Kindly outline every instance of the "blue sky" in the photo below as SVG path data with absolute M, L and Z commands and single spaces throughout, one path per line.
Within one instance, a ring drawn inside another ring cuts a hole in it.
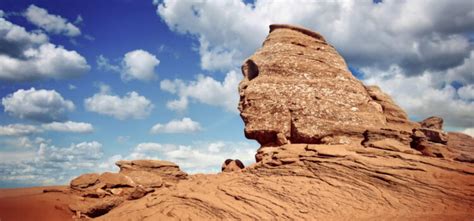
M 367 83 L 379 85 L 406 109 L 412 119 L 419 120 L 432 115 L 444 116 L 447 129 L 474 133 L 474 48 L 472 38 L 474 31 L 474 7 L 471 1 L 414 1 L 410 3 L 399 1 L 383 1 L 376 4 L 371 1 L 305 1 L 299 4 L 289 5 L 274 1 L 242 2 L 238 0 L 220 1 L 135 1 L 125 0 L 103 1 L 41 1 L 1 0 L 0 5 L 0 93 L 2 100 L 0 111 L 0 187 L 60 184 L 67 183 L 70 178 L 84 172 L 114 170 L 113 162 L 120 159 L 155 158 L 175 161 L 187 172 L 217 172 L 225 158 L 240 158 L 247 164 L 252 162 L 257 143 L 244 138 L 243 123 L 236 108 L 238 100 L 237 85 L 241 78 L 240 63 L 257 49 L 268 32 L 268 25 L 272 23 L 287 23 L 301 25 L 322 33 L 344 56 L 355 76 Z

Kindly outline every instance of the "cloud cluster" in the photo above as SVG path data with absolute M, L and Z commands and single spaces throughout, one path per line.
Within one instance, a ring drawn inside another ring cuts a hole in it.
M 204 172 L 207 173 L 220 171 L 221 164 L 227 159 L 239 159 L 247 165 L 255 162 L 254 155 L 258 145 L 247 142 L 231 142 L 218 141 L 214 142 L 197 142 L 191 145 L 162 144 L 158 143 L 139 143 L 125 159 L 155 159 L 168 160 L 176 163 L 187 172 L 192 173 Z
M 26 10 L 24 14 L 27 20 L 33 24 L 43 29 L 49 33 L 56 34 L 61 34 L 72 37 L 80 35 L 81 33 L 80 29 L 73 24 L 69 22 L 64 18 L 58 15 L 49 14 L 47 10 L 34 5 L 30 5 Z
M 134 91 L 128 93 L 122 97 L 115 95 L 111 94 L 110 90 L 108 86 L 104 86 L 99 93 L 94 94 L 93 96 L 85 99 L 84 103 L 86 110 L 97 113 L 114 117 L 119 120 L 123 120 L 131 118 L 138 119 L 142 119 L 148 116 L 154 107 L 154 106 L 150 100 Z
M 85 172 L 89 172 L 95 170 L 103 155 L 102 148 L 102 144 L 96 141 L 87 142 L 83 142 L 76 144 L 72 144 L 68 147 L 59 147 L 52 145 L 47 141 L 43 139 L 38 139 L 33 143 L 35 147 L 20 151 L 11 152 L 5 151 L 0 152 L 0 184 L 5 183 L 12 183 L 28 185 L 41 185 L 64 184 L 73 177 Z
M 80 122 L 67 121 L 65 122 L 54 122 L 46 124 L 41 125 L 45 130 L 61 132 L 82 133 L 89 133 L 93 132 L 94 129 L 92 125 L 88 123 Z
M 165 0 L 157 4 L 157 13 L 172 31 L 193 36 L 199 43 L 199 51 L 201 59 L 201 67 L 205 70 L 218 70 L 222 71 L 235 69 L 241 62 L 258 48 L 268 32 L 268 25 L 274 23 L 289 23 L 303 26 L 321 33 L 339 50 L 350 66 L 360 69 L 366 82 L 379 82 L 384 79 L 398 79 L 403 87 L 397 87 L 393 84 L 386 84 L 382 87 L 395 97 L 417 88 L 425 88 L 426 93 L 411 93 L 410 100 L 418 102 L 420 107 L 434 107 L 432 99 L 422 97 L 428 95 L 445 94 L 437 99 L 436 105 L 442 104 L 443 108 L 439 112 L 436 108 L 419 112 L 421 108 L 411 108 L 406 102 L 402 106 L 407 107 L 410 116 L 417 116 L 422 114 L 451 115 L 446 121 L 447 125 L 455 127 L 467 126 L 462 120 L 470 115 L 466 112 L 473 112 L 470 89 L 474 83 L 473 64 L 474 45 L 471 39 L 474 32 L 474 15 L 471 1 L 467 0 L 452 1 L 446 0 L 416 1 L 382 1 L 377 3 L 373 1 L 300 1 L 291 5 L 281 1 L 258 0 L 253 3 L 246 3 L 240 0 L 199 2 L 193 1 L 177 1 Z M 186 96 L 180 96 L 183 98 L 167 105 L 176 109 L 187 106 Z M 462 89 L 446 96 L 447 85 L 460 84 Z M 427 81 L 419 81 L 416 86 L 409 82 L 427 75 L 438 83 L 434 84 Z M 393 67 L 399 70 L 396 74 L 392 71 Z M 221 10 L 229 7 L 233 10 Z M 457 104 L 463 107 L 459 111 Z M 396 98 L 400 103 L 405 101 Z
M 179 120 L 173 120 L 165 124 L 156 124 L 150 129 L 150 133 L 156 134 L 161 133 L 193 133 L 202 130 L 201 126 L 200 126 L 199 122 L 194 121 L 191 119 L 186 117 Z
M 137 49 L 126 53 L 123 58 L 120 65 L 115 65 L 110 63 L 109 59 L 108 59 L 102 55 L 98 56 L 96 61 L 98 66 L 101 70 L 116 72 L 121 74 L 121 79 L 124 81 L 136 80 L 145 81 L 149 81 L 157 79 L 157 75 L 155 73 L 155 68 L 159 65 L 160 61 L 156 57 L 156 56 L 146 51 L 141 49 Z
M 0 136 L 23 136 L 37 134 L 46 131 L 66 132 L 73 133 L 92 133 L 94 129 L 92 125 L 93 124 L 81 122 L 65 121 L 67 122 L 56 122 L 46 123 L 39 126 L 34 125 L 22 124 L 16 124 L 0 125 Z
M 48 36 L 40 32 L 29 32 L 23 27 L 14 24 L 0 17 L 0 71 L 0 80 L 13 81 L 28 81 L 51 78 L 56 79 L 75 77 L 79 76 L 91 70 L 85 58 L 75 51 L 66 50 L 61 46 L 55 45 L 49 42 Z
M 229 71 L 222 82 L 216 80 L 210 76 L 198 75 L 196 80 L 187 82 L 179 79 L 170 80 L 166 79 L 160 82 L 160 88 L 172 94 L 176 94 L 179 98 L 168 102 L 166 106 L 171 110 L 182 111 L 186 110 L 189 102 L 190 98 L 198 102 L 214 106 L 223 107 L 226 111 L 237 112 L 238 95 L 237 88 L 242 76 L 235 71 Z
M 42 122 L 62 121 L 66 119 L 66 113 L 75 109 L 75 106 L 72 101 L 64 99 L 59 93 L 54 90 L 37 90 L 33 87 L 28 90 L 20 89 L 12 94 L 7 95 L 6 97 L 2 98 L 2 104 L 4 107 L 4 111 L 13 116 L 22 119 L 27 119 Z
M 10 124 L 8 125 L 0 125 L 0 136 L 20 136 L 33 134 L 37 133 L 42 132 L 41 129 L 40 129 L 33 125 L 17 124 Z

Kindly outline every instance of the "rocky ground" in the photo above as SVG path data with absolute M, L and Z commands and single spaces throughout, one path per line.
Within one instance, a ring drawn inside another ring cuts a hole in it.
M 238 160 L 226 160 L 222 166 L 223 173 L 188 175 L 172 162 L 153 160 L 120 161 L 115 164 L 121 169 L 118 173 L 84 174 L 72 180 L 69 187 L 49 189 L 44 193 L 0 196 L 0 219 L 7 220 L 13 212 L 28 208 L 12 202 L 25 202 L 25 206 L 39 204 L 36 210 L 53 211 L 49 217 L 82 220 L 92 219 L 103 220 L 474 220 L 474 138 L 464 134 L 443 131 L 443 118 L 430 117 L 420 122 L 413 122 L 393 100 L 378 87 L 364 85 L 351 75 L 343 59 L 331 45 L 319 34 L 299 27 L 284 25 L 272 25 L 268 36 L 261 49 L 244 62 L 242 69 L 244 77 L 239 86 L 241 115 L 245 123 L 246 138 L 257 140 L 261 145 L 256 154 L 256 163 L 246 167 Z M 19 220 L 41 220 L 41 216 L 31 219 L 30 210 Z M 44 198 L 49 203 L 37 203 Z

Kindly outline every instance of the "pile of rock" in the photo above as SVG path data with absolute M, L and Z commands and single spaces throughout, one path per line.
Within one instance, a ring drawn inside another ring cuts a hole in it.
M 96 217 L 104 214 L 119 205 L 126 200 L 133 200 L 141 198 L 154 190 L 163 186 L 170 186 L 182 179 L 186 179 L 187 174 L 180 170 L 178 166 L 172 162 L 155 160 L 135 160 L 133 161 L 119 161 L 115 164 L 120 167 L 120 172 L 116 173 L 106 172 L 101 174 L 91 173 L 82 175 L 74 179 L 70 183 L 71 192 L 83 197 L 83 200 L 69 206 L 72 211 L 76 213 L 77 218 L 84 216 L 91 217 Z

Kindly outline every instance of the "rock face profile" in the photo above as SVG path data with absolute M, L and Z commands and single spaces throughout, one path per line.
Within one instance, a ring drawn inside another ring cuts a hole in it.
M 222 173 L 187 175 L 173 162 L 146 160 L 120 161 L 116 163 L 120 168 L 120 173 L 85 174 L 72 180 L 70 184 L 70 192 L 80 198 L 68 207 L 76 213 L 76 218 L 95 218 L 99 220 L 474 220 L 474 139 L 466 134 L 443 131 L 443 118 L 430 117 L 420 122 L 411 121 L 403 109 L 377 86 L 367 86 L 351 75 L 344 60 L 338 53 L 321 35 L 303 28 L 287 25 L 271 25 L 269 34 L 260 48 L 242 64 L 244 78 L 239 85 L 240 100 L 239 107 L 245 126 L 245 137 L 259 141 L 261 147 L 255 152 L 256 163 L 245 166 L 238 160 L 226 160 L 222 166 Z

